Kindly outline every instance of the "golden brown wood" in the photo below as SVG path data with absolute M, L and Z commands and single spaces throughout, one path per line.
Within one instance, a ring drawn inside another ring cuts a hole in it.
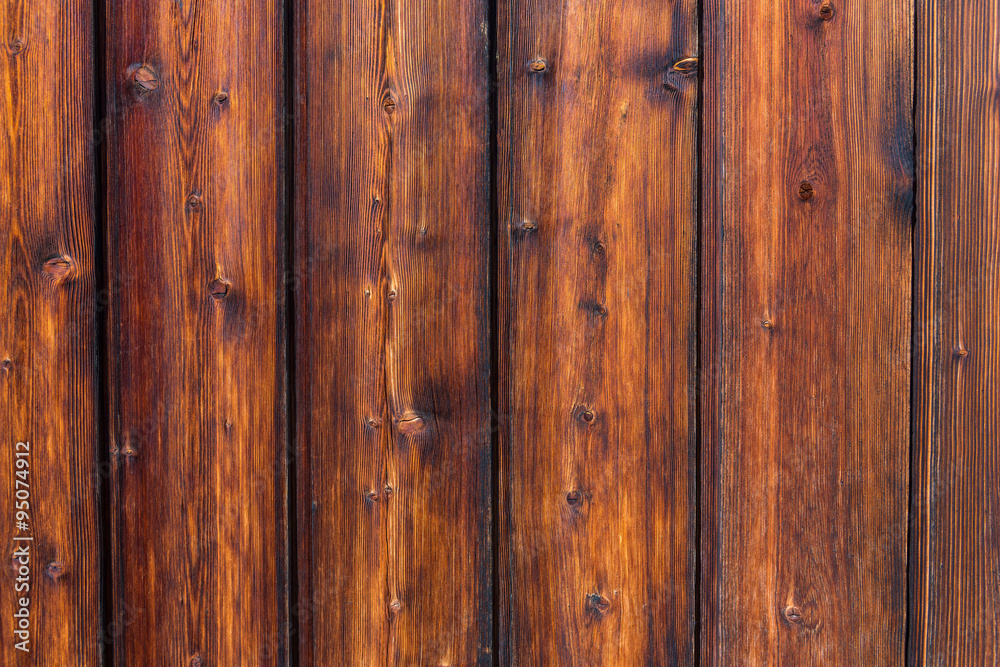
M 908 0 L 867 3 L 791 1 L 741 4 L 712 0 L 705 2 L 704 154 L 704 297 L 703 546 L 704 550 L 702 664 L 871 665 L 900 664 L 904 653 L 909 419 L 912 178 L 912 3 Z
M 282 4 L 274 0 L 249 0 L 237 3 L 110 1 L 107 8 L 108 94 L 113 120 L 109 157 L 110 376 L 115 617 L 125 619 L 115 645 L 115 665 L 275 665 L 286 660 L 285 451 L 283 225 L 283 149 Z
M 1000 357 L 997 337 L 1000 332 L 998 237 L 1000 155 L 997 74 L 1000 64 L 996 26 L 1000 18 L 1000 5 L 982 0 L 945 1 L 919 0 L 917 132 L 918 162 L 915 299 L 916 306 L 913 437 L 914 457 L 910 595 L 910 665 L 985 665 L 1000 662 L 1000 578 L 1000 540 L 997 515 L 1000 502 L 1000 440 L 998 436 Z
M 0 665 L 97 665 L 101 649 L 99 605 L 98 495 L 94 286 L 94 228 L 92 19 L 90 2 L 71 1 L 55 3 L 6 2 L 0 16 L 0 98 L 3 133 L 0 143 L 0 338 L 0 510 L 7 544 L 0 587 L 1 636 Z M 27 653 L 14 647 L 26 638 L 15 636 L 15 615 L 22 597 L 30 598 Z M 27 511 L 27 531 L 15 528 L 17 508 Z M 17 442 L 31 443 L 18 451 Z
M 301 456 L 298 480 L 301 664 L 306 665 L 487 665 L 491 658 L 489 342 L 488 280 L 489 170 L 486 1 L 408 3 L 376 0 L 299 0 L 296 4 L 296 336 L 297 430 Z
M 697 2 L 601 3 L 510 0 L 499 7 L 499 327 L 500 480 L 498 556 L 500 664 L 693 664 L 694 656 L 696 287 Z

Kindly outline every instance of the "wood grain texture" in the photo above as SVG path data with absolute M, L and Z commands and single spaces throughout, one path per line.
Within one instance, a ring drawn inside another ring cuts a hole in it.
M 704 230 L 705 304 L 704 499 L 703 664 L 874 665 L 901 663 L 904 651 L 908 472 L 912 201 L 912 6 L 909 1 L 816 3 L 798 0 L 742 5 L 712 0 L 705 4 Z
M 1000 17 L 998 3 L 975 0 L 953 2 L 918 0 L 918 96 L 916 106 L 918 161 L 915 298 L 916 302 L 913 437 L 913 514 L 910 576 L 910 665 L 985 665 L 1000 662 L 1000 543 L 997 517 L 1000 510 L 1000 383 L 1000 276 L 998 272 L 1000 199 L 996 186 L 1000 173 L 1000 41 L 995 30 Z
M 282 2 L 274 0 L 249 0 L 237 3 L 169 2 L 143 3 L 111 0 L 107 6 L 109 114 L 113 118 L 109 158 L 110 385 L 111 389 L 112 523 L 115 616 L 121 627 L 115 645 L 115 665 L 275 665 L 286 660 L 286 555 L 284 235 Z
M 600 3 L 511 0 L 499 5 L 498 50 L 500 79 L 498 164 L 500 485 L 497 557 L 500 664 L 694 664 L 695 395 L 697 300 L 697 3 L 685 0 L 662 3 Z
M 490 420 L 489 413 L 489 136 L 486 1 L 412 3 L 374 0 L 297 0 L 296 14 L 296 342 L 297 430 L 301 465 L 298 478 L 301 661 L 303 665 L 487 665 L 491 658 Z
M 0 139 L 0 345 L 0 508 L 7 546 L 0 586 L 0 609 L 3 617 L 0 665 L 97 665 L 100 658 L 97 441 L 94 247 L 93 100 L 92 15 L 90 2 L 66 0 L 50 3 L 6 1 L 0 15 L 0 98 L 3 133 Z M 20 597 L 30 597 L 30 654 L 15 650 L 15 611 Z M 16 491 L 28 492 L 29 531 L 15 530 Z M 15 443 L 30 442 L 30 468 L 15 468 Z M 29 545 L 28 563 L 12 559 L 16 549 Z M 30 536 L 34 541 L 14 541 L 14 536 Z M 15 585 L 26 583 L 31 588 L 15 591 Z M 29 567 L 26 581 L 20 565 Z

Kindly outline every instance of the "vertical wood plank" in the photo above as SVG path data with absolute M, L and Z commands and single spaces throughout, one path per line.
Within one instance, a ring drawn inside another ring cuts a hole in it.
M 904 650 L 908 473 L 912 201 L 912 3 L 908 0 L 875 3 L 793 0 L 735 5 L 724 0 L 705 2 L 704 240 L 705 318 L 704 507 L 703 664 L 871 665 L 900 663 Z
M 7 544 L 0 587 L 3 635 L 0 663 L 7 665 L 97 665 L 100 659 L 100 619 L 96 400 L 97 382 L 95 331 L 93 121 L 93 24 L 91 2 L 64 0 L 50 3 L 7 1 L 0 12 L 0 92 L 4 133 L 0 141 L 0 328 L 0 510 Z M 30 598 L 28 637 L 18 636 L 20 598 Z M 15 527 L 16 510 L 26 510 L 25 529 Z M 26 653 L 14 647 L 25 640 Z M 16 450 L 18 441 L 31 446 Z
M 491 600 L 488 249 L 489 233 L 489 97 L 486 1 L 412 3 L 376 0 L 297 0 L 296 14 L 296 341 L 297 429 L 302 463 L 298 477 L 301 660 L 303 665 L 364 664 L 488 664 L 491 658 Z
M 998 435 L 1000 347 L 1000 290 L 998 221 L 1000 200 L 995 183 L 1000 179 L 1000 82 L 1000 40 L 995 29 L 1000 19 L 1000 5 L 982 0 L 955 2 L 918 0 L 917 132 L 919 174 L 915 250 L 915 336 L 913 522 L 911 546 L 910 665 L 985 665 L 1000 662 L 1000 577 L 1000 533 L 997 519 L 1000 495 L 1000 439 Z
M 499 3 L 499 74 L 499 395 L 501 430 L 498 558 L 501 664 L 694 664 L 695 504 L 697 264 L 697 2 L 648 3 L 511 0 Z
M 110 0 L 107 6 L 108 94 L 113 124 L 109 155 L 110 380 L 112 391 L 112 525 L 115 554 L 115 617 L 125 619 L 116 643 L 115 665 L 280 665 L 286 658 L 285 445 L 283 226 L 283 9 L 280 1 L 142 3 Z

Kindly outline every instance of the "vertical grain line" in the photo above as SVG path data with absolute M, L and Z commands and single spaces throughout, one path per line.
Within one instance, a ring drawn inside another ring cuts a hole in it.
M 114 554 L 111 535 L 110 477 L 112 473 L 110 462 L 110 429 L 109 324 L 110 287 L 107 262 L 107 156 L 110 128 L 113 119 L 108 112 L 107 100 L 106 33 L 106 0 L 92 0 L 92 12 L 93 108 L 92 157 L 94 173 L 94 269 L 95 273 L 94 312 L 95 320 L 97 392 L 95 423 L 97 432 L 96 473 L 92 476 L 98 497 L 99 549 L 99 616 L 98 655 L 102 667 L 114 667 L 114 637 L 108 636 L 112 628 L 113 602 L 113 572 Z
M 694 626 L 693 647 L 695 667 L 699 667 L 701 663 L 702 585 L 702 559 L 704 555 L 701 526 L 702 514 L 702 486 L 701 482 L 702 462 L 702 404 L 701 395 L 703 390 L 702 373 L 702 298 L 703 222 L 702 155 L 704 118 L 702 105 L 705 69 L 703 27 L 704 0 L 697 0 L 697 50 L 698 62 L 697 81 L 695 158 L 696 197 L 694 289 L 695 336 L 694 347 L 695 384 L 694 439 L 694 521 L 693 542 L 696 553 L 694 568 Z
M 920 6 L 925 0 L 914 0 L 912 19 L 912 64 L 913 78 L 911 108 L 912 143 L 911 152 L 913 163 L 910 249 L 911 253 L 911 341 L 909 399 L 910 416 L 908 490 L 908 508 L 905 563 L 906 599 L 903 626 L 903 665 L 913 665 L 910 624 L 913 618 L 912 560 L 916 549 L 913 541 L 917 533 L 912 525 L 921 516 L 915 504 L 918 496 L 915 492 L 914 473 L 918 470 L 916 434 L 917 407 L 914 402 L 916 369 L 920 368 L 919 357 L 922 339 L 918 336 L 920 311 L 917 298 L 922 263 L 917 260 L 917 248 L 918 228 L 920 155 L 918 148 L 919 134 L 917 108 L 920 92 L 920 60 L 919 53 L 921 41 L 919 29 Z
M 499 517 L 504 508 L 494 506 L 501 496 L 499 492 L 501 483 L 499 442 L 503 421 L 500 412 L 499 389 L 500 340 L 499 301 L 499 244 L 500 224 L 498 191 L 499 137 L 499 91 L 498 42 L 499 4 L 497 0 L 487 0 L 487 52 L 487 74 L 489 82 L 488 104 L 489 166 L 489 238 L 488 242 L 489 262 L 488 290 L 490 370 L 490 412 L 491 501 L 490 506 L 491 620 L 492 624 L 491 649 L 491 665 L 497 661 L 500 648 L 500 624 L 499 595 L 501 590 L 500 569 L 497 565 L 500 534 Z
M 284 200 L 284 267 L 285 387 L 285 419 L 286 437 L 284 459 L 284 470 L 286 485 L 286 536 L 287 588 L 286 607 L 287 629 L 286 635 L 288 664 L 296 667 L 299 663 L 298 637 L 299 633 L 298 615 L 301 611 L 299 607 L 297 479 L 298 451 L 296 437 L 296 363 L 295 308 L 296 286 L 302 283 L 296 279 L 295 252 L 295 158 L 294 145 L 296 112 L 295 114 L 294 0 L 285 0 L 283 8 L 284 88 L 283 132 L 283 156 Z

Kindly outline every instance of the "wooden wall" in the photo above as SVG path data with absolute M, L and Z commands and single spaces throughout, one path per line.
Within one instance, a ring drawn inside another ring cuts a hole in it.
M 1000 660 L 1000 200 L 1000 6 L 985 0 L 600 1 L 200 0 L 5 0 L 0 11 L 0 514 L 7 522 L 8 552 L 0 580 L 0 665 L 989 665 Z

